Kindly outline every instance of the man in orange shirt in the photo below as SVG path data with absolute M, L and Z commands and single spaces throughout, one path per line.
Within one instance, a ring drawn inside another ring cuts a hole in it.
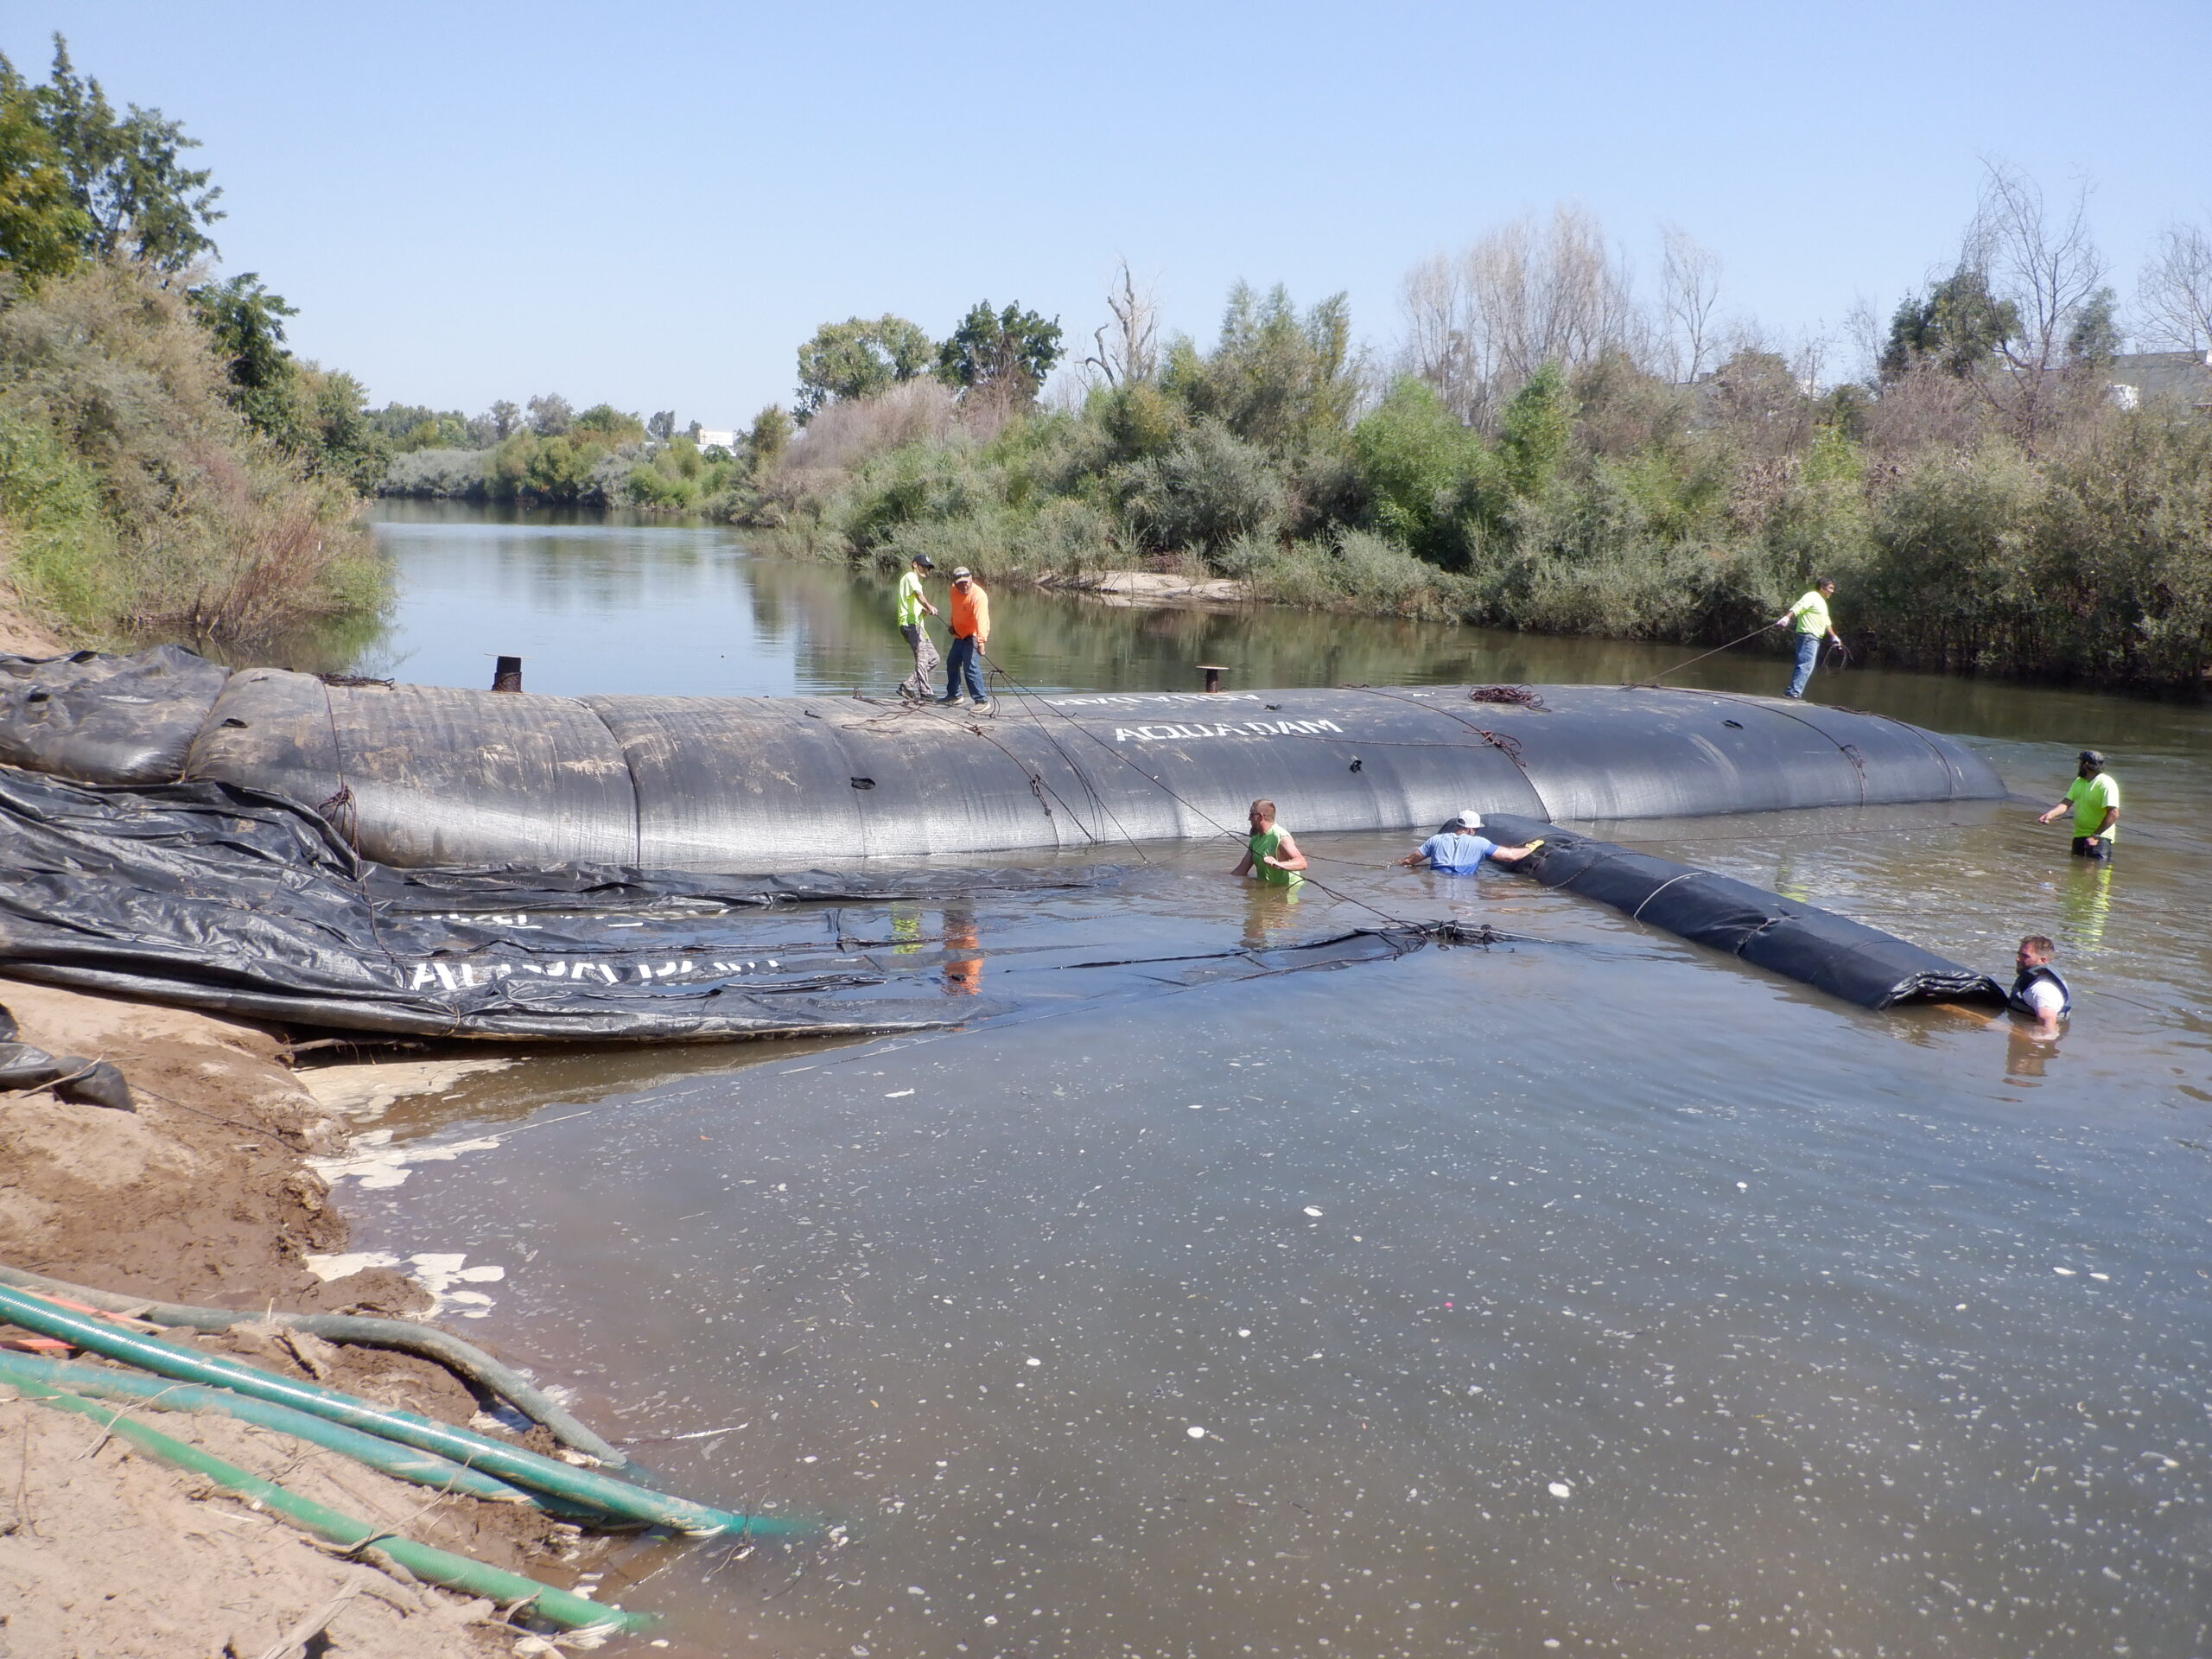
M 950 603 L 950 645 L 946 657 L 947 690 L 940 702 L 952 704 L 961 700 L 964 680 L 965 690 L 977 710 L 989 709 L 981 657 L 988 646 L 990 622 L 988 594 L 975 580 L 968 567 L 955 569 Z

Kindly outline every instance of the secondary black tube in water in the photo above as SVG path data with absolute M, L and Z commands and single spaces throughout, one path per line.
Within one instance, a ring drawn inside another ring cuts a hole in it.
M 1870 1009 L 1933 1000 L 2002 1004 L 2005 994 L 1993 979 L 1882 931 L 1719 874 L 1592 839 L 1543 821 L 1510 814 L 1484 816 L 1484 834 L 1510 846 L 1542 838 L 1544 845 L 1519 868 L 1543 885 L 1596 899 L 1638 919 Z

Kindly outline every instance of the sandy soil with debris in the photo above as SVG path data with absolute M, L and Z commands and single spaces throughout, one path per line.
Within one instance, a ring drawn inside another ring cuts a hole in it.
M 1 980 L 0 1001 L 17 1016 L 23 1041 L 117 1063 L 134 1089 L 136 1114 L 60 1103 L 42 1090 L 0 1097 L 0 1262 L 78 1283 L 157 1299 L 232 1306 L 401 1313 L 429 1306 L 420 1287 L 381 1268 L 325 1283 L 300 1258 L 342 1248 L 346 1229 L 304 1158 L 341 1149 L 344 1128 L 293 1078 L 277 1038 L 232 1021 Z M 335 1556 L 297 1531 L 101 1436 L 97 1426 L 0 1392 L 0 1659 L 286 1659 L 327 1652 L 343 1658 L 469 1659 L 550 1649 L 495 1621 L 496 1611 Z M 356 1516 L 499 1566 L 566 1585 L 577 1535 L 530 1509 L 438 1497 L 270 1433 L 224 1421 L 157 1412 L 152 1425 Z M 307 1353 L 318 1376 L 348 1392 L 467 1423 L 476 1402 L 443 1369 L 409 1356 L 353 1348 Z M 299 1353 L 265 1328 L 196 1341 L 296 1376 L 311 1375 Z

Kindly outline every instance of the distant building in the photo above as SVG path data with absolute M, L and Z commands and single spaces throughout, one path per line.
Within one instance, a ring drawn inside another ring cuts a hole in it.
M 733 429 L 710 429 L 695 425 L 692 429 L 692 435 L 701 450 L 719 447 L 734 453 L 737 445 L 738 433 Z
M 2212 353 L 2190 352 L 2121 353 L 2113 358 L 2108 365 L 2109 397 L 2119 407 L 2133 409 L 2145 403 L 2170 399 L 2200 414 L 2212 414 Z

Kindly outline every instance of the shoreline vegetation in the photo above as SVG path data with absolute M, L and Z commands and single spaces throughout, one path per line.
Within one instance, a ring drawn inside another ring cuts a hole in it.
M 219 283 L 207 275 L 219 191 L 181 158 L 196 143 L 156 110 L 114 111 L 97 80 L 79 75 L 59 37 L 50 79 L 32 84 L 0 55 L 0 571 L 29 621 L 79 645 L 163 636 L 204 645 L 251 645 L 318 619 L 374 613 L 388 598 L 387 572 L 359 517 L 360 500 L 385 466 L 355 380 L 295 359 L 282 345 L 289 306 L 248 272 Z
M 1154 305 L 1124 267 L 1092 353 L 1068 364 L 1057 321 L 980 304 L 941 345 L 899 316 L 827 324 L 798 351 L 798 397 L 715 444 L 611 410 L 514 429 L 492 446 L 423 448 L 395 457 L 384 493 L 697 512 L 749 530 L 774 553 L 895 569 L 918 552 L 995 579 L 1081 586 L 1128 570 L 1236 583 L 1262 603 L 1711 646 L 1758 630 L 1820 575 L 1839 581 L 1839 625 L 1859 661 L 2150 690 L 2203 689 L 2212 658 L 2212 235 L 2177 226 L 2145 271 L 2130 320 L 2139 342 L 2170 352 L 2124 353 L 2120 308 L 2076 200 L 2054 204 L 2020 174 L 1994 167 L 1948 273 L 1854 331 L 1863 371 L 1829 379 L 1825 341 L 1781 347 L 1751 324 L 1719 325 L 1718 261 L 1676 232 L 1666 235 L 1660 295 L 1640 303 L 1625 258 L 1592 219 L 1572 210 L 1506 226 L 1408 273 L 1405 340 L 1391 357 L 1357 351 L 1343 295 L 1301 309 L 1283 290 L 1234 289 L 1214 342 L 1160 339 Z M 410 435 L 426 443 L 464 421 L 423 410 Z M 1055 365 L 1075 371 L 1039 397 Z

